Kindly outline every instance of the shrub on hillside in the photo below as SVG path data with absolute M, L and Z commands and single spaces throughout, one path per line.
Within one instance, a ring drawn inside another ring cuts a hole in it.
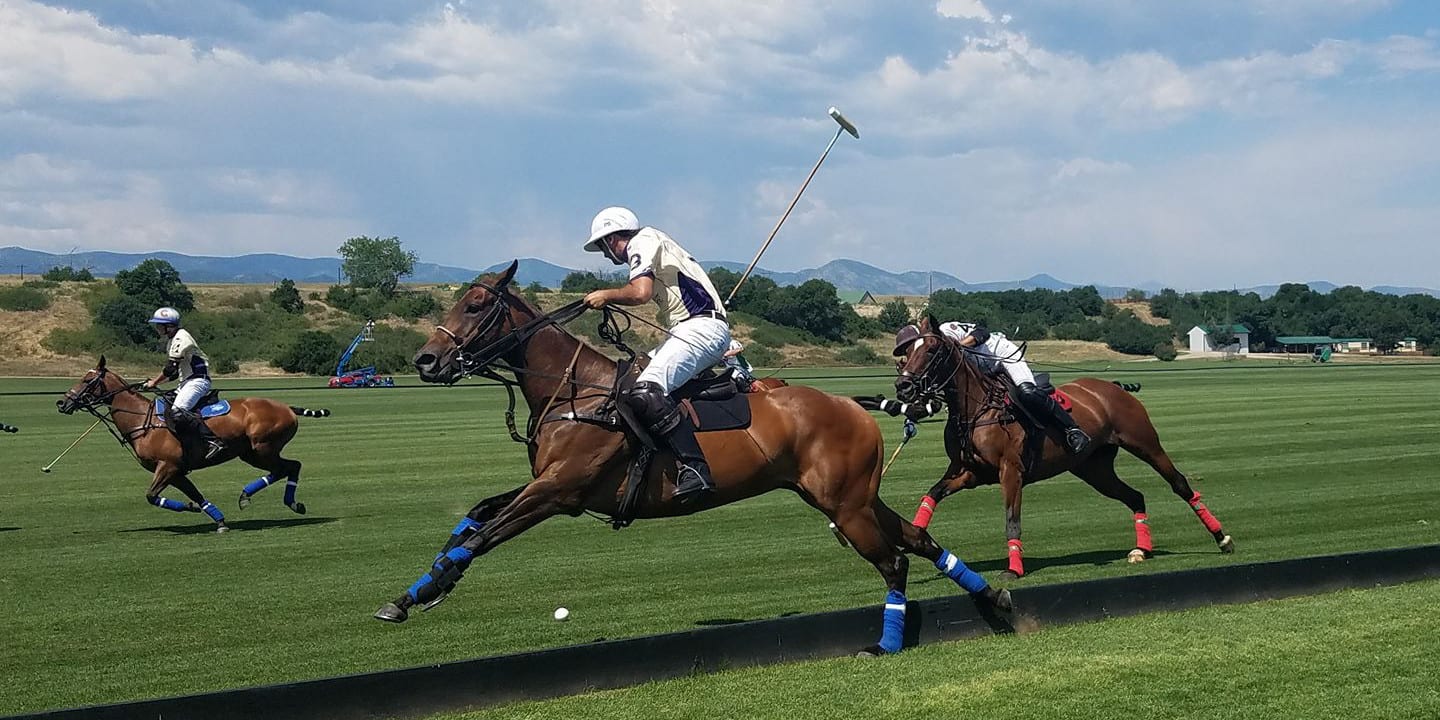
M 271 360 L 271 365 L 287 371 L 315 375 L 328 375 L 332 373 L 345 346 L 331 334 L 318 331 L 307 331 L 300 334 L 293 342 L 282 348 L 279 354 Z
M 1140 320 L 1126 309 L 1103 322 L 1103 336 L 1107 345 L 1118 352 L 1135 355 L 1152 354 L 1157 344 L 1170 342 L 1171 334 L 1169 328 L 1149 325 Z
M 767 346 L 758 344 L 747 344 L 743 353 L 745 359 L 753 366 L 757 368 L 763 367 L 770 368 L 776 367 L 781 360 L 781 356 L 778 352 Z
M 61 283 L 45 279 L 38 280 L 28 280 L 23 282 L 21 286 L 23 287 L 37 289 L 53 289 L 59 287 Z
M 239 371 L 239 367 L 237 362 L 233 357 L 227 356 L 224 356 L 213 359 L 210 363 L 211 370 L 220 374 L 231 374 Z
M 86 268 L 82 268 L 78 270 L 70 266 L 53 266 L 42 275 L 43 280 L 58 282 L 74 281 L 89 282 L 95 279 L 90 270 Z
M 879 323 L 885 331 L 894 332 L 911 321 L 910 309 L 902 299 L 895 299 L 884 305 L 877 319 Z
M 42 291 L 31 287 L 7 287 L 0 289 L 0 309 L 15 311 L 37 311 L 47 309 L 50 305 L 50 297 Z
M 1153 348 L 1153 353 L 1155 357 L 1162 361 L 1172 361 L 1176 359 L 1178 354 L 1173 344 L 1167 341 L 1158 344 Z
M 864 345 L 850 345 L 840 350 L 836 355 L 838 361 L 846 365 L 869 366 L 882 364 L 883 360 L 873 349 Z
M 302 314 L 304 310 L 304 303 L 293 280 L 286 278 L 269 294 L 269 301 L 289 314 Z
M 138 346 L 150 344 L 157 337 L 148 322 L 154 309 L 135 297 L 121 294 L 104 301 L 95 309 L 94 322 L 97 326 L 109 330 L 115 338 L 125 343 Z
M 1055 339 L 1066 340 L 1095 341 L 1101 339 L 1102 329 L 1101 324 L 1093 321 L 1082 320 L 1077 322 L 1063 323 L 1055 326 L 1052 330 Z

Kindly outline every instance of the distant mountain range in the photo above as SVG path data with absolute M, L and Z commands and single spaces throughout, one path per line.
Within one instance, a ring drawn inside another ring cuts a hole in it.
M 337 258 L 301 258 L 278 254 L 252 254 L 233 257 L 192 256 L 169 252 L 139 253 L 88 252 L 60 255 L 14 247 L 0 248 L 0 273 L 13 274 L 23 265 L 26 274 L 38 274 L 56 265 L 90 269 L 96 276 L 107 277 L 149 258 L 161 258 L 172 264 L 186 281 L 200 283 L 271 283 L 287 277 L 298 282 L 336 283 L 341 261 Z M 794 285 L 816 278 L 828 281 L 841 291 L 868 291 L 876 295 L 925 295 L 929 290 L 954 289 L 965 292 L 1035 289 L 1065 290 L 1086 285 L 1063 281 L 1043 273 L 1022 280 L 970 283 L 943 272 L 910 271 L 894 273 L 851 259 L 838 259 L 815 268 L 793 271 L 774 271 L 758 267 L 756 273 L 783 285 Z M 482 272 L 495 272 L 509 265 L 506 261 L 481 270 L 419 262 L 407 282 L 432 283 L 466 283 Z M 537 282 L 546 287 L 558 287 L 566 275 L 576 270 L 533 258 L 520 259 L 517 280 L 522 284 Z M 1419 293 L 1440 297 L 1440 291 L 1418 287 L 1376 286 L 1369 290 L 1396 295 Z M 701 261 L 705 269 L 724 268 L 743 273 L 746 264 L 728 261 Z M 1102 296 L 1110 298 L 1122 297 L 1130 287 L 1095 285 Z M 1239 289 L 1268 298 L 1278 290 L 1279 284 Z M 1305 284 L 1318 292 L 1327 293 L 1339 287 L 1327 281 L 1312 281 Z M 1161 288 L 1153 282 L 1132 286 L 1152 294 Z

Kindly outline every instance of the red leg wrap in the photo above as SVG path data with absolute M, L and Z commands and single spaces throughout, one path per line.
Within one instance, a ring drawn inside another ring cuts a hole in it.
M 932 497 L 927 495 L 922 500 L 916 512 L 912 524 L 923 529 L 928 527 L 935 509 L 935 502 Z
M 1009 570 L 1017 576 L 1024 576 L 1022 543 L 1018 539 L 1008 541 Z
M 1201 495 L 1197 492 L 1191 499 L 1189 503 L 1196 514 L 1208 530 L 1213 533 L 1217 533 L 1221 531 L 1221 524 L 1209 510 L 1201 500 Z
M 1149 553 L 1153 550 L 1151 531 L 1148 524 L 1148 516 L 1144 513 L 1134 513 L 1135 522 L 1136 542 L 1136 548 L 1137 548 Z

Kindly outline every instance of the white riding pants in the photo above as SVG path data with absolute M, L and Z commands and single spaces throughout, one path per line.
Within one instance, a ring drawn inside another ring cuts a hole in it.
M 204 377 L 193 377 L 181 383 L 177 389 L 174 403 L 175 407 L 189 411 L 195 411 L 195 405 L 211 390 L 211 383 L 209 379 Z
M 725 321 L 707 316 L 699 316 L 682 321 L 670 329 L 670 336 L 658 347 L 652 351 L 650 363 L 638 376 L 637 382 L 648 381 L 658 384 L 667 395 L 704 370 L 721 362 L 731 340 L 729 325 Z

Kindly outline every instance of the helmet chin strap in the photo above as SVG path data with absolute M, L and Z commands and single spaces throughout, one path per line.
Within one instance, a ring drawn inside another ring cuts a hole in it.
M 604 256 L 608 258 L 614 265 L 625 265 L 625 260 L 617 255 L 612 248 L 613 239 L 610 236 L 601 241 L 600 245 Z

